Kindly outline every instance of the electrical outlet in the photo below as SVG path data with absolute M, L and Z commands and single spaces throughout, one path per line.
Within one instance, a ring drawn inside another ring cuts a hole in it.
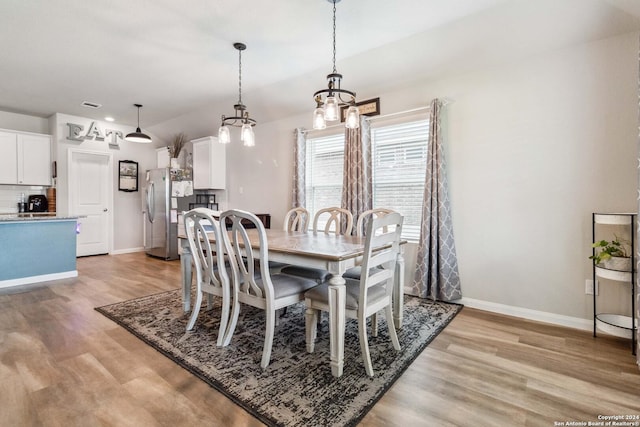
M 586 279 L 585 282 L 585 294 L 589 295 L 593 295 L 594 287 L 594 283 L 592 279 Z M 598 294 L 598 282 L 596 279 L 595 286 L 595 290 L 597 296 Z

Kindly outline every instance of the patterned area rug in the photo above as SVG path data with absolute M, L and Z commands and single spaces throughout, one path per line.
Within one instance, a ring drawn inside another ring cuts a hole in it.
M 337 379 L 332 376 L 329 360 L 328 314 L 323 314 L 314 353 L 306 353 L 303 302 L 288 308 L 276 328 L 270 366 L 264 371 L 259 366 L 264 338 L 264 317 L 262 311 L 244 305 L 230 346 L 223 348 L 216 347 L 219 310 L 216 306 L 210 311 L 201 310 L 194 331 L 185 333 L 188 316 L 182 312 L 180 293 L 176 290 L 96 308 L 101 313 L 119 324 L 150 345 L 224 394 L 259 420 L 270 426 L 355 426 L 421 352 L 446 326 L 463 307 L 459 305 L 435 302 L 410 296 L 405 297 L 404 326 L 398 333 L 402 350 L 398 353 L 393 349 L 383 314 L 379 316 L 379 337 L 369 337 L 370 349 L 375 375 L 372 379 L 366 375 L 360 352 L 356 321 L 348 319 L 345 337 L 345 360 L 343 376 Z

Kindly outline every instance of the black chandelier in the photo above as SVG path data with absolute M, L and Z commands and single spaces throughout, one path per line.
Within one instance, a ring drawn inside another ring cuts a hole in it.
M 234 105 L 234 115 L 228 117 L 222 114 L 222 123 L 218 131 L 218 142 L 227 144 L 231 142 L 230 131 L 229 126 L 241 127 L 241 140 L 245 146 L 255 146 L 255 136 L 252 127 L 256 125 L 256 121 L 250 117 L 245 105 L 242 102 L 242 87 L 241 83 L 242 71 L 241 52 L 247 48 L 244 43 L 237 42 L 233 44 L 234 48 L 238 50 L 239 54 L 239 96 L 238 103 Z
M 356 103 L 356 93 L 342 88 L 341 83 L 342 75 L 337 72 L 336 67 L 336 4 L 341 0 L 326 0 L 333 5 L 333 72 L 327 75 L 328 88 L 320 90 L 314 93 L 314 99 L 316 103 L 316 108 L 313 114 L 313 129 L 325 129 L 327 121 L 338 121 L 341 107 L 348 106 L 345 119 L 345 127 L 353 129 L 359 127 L 359 112 Z

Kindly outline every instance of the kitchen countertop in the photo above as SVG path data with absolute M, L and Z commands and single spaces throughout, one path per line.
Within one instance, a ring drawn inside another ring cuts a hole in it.
M 42 221 L 44 220 L 49 221 L 70 220 L 74 220 L 80 218 L 80 216 L 76 216 L 58 215 L 54 212 L 50 213 L 48 212 L 36 213 L 37 212 L 29 213 L 0 213 L 0 223 L 4 222 L 27 221 Z

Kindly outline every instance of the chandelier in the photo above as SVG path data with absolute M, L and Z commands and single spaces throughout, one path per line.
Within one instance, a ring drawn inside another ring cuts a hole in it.
M 313 129 L 322 129 L 326 128 L 326 122 L 339 120 L 340 108 L 348 106 L 345 121 L 345 127 L 352 129 L 359 127 L 359 113 L 356 103 L 356 93 L 342 88 L 341 83 L 342 75 L 337 72 L 336 65 L 336 4 L 341 0 L 326 0 L 333 5 L 333 72 L 327 75 L 328 88 L 320 90 L 314 93 L 314 99 L 316 103 L 316 107 L 313 113 Z
M 246 49 L 246 44 L 237 42 L 233 44 L 234 48 L 238 50 L 239 60 L 239 94 L 238 103 L 234 105 L 234 115 L 229 117 L 222 115 L 222 122 L 218 132 L 218 142 L 227 144 L 231 142 L 230 131 L 229 126 L 241 127 L 241 140 L 245 146 L 251 147 L 255 145 L 255 136 L 252 127 L 256 125 L 256 121 L 250 117 L 245 105 L 242 102 L 242 85 L 241 83 L 242 71 L 241 52 Z

